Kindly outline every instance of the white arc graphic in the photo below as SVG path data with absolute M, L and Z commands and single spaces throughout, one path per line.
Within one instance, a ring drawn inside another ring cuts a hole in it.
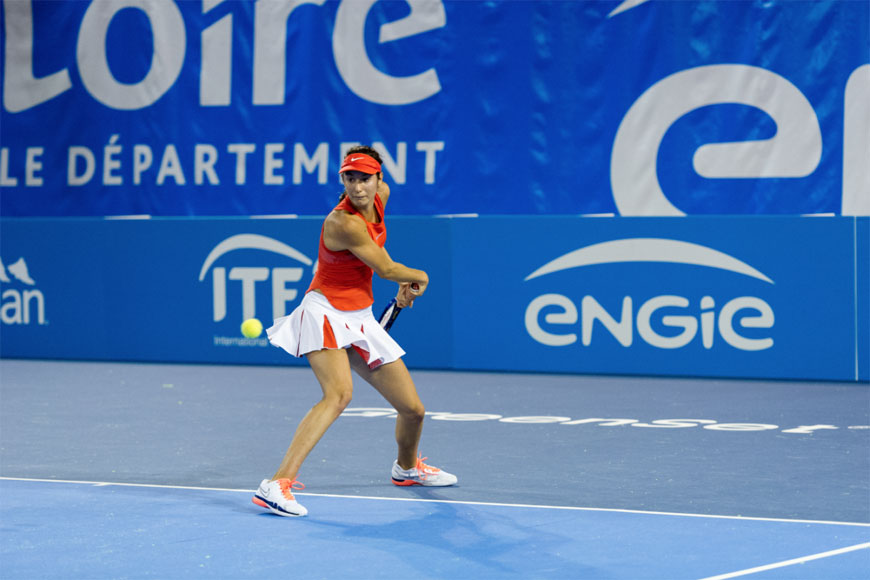
M 284 243 L 268 237 L 256 234 L 238 234 L 227 239 L 218 244 L 208 255 L 201 269 L 199 276 L 199 281 L 203 280 L 211 265 L 220 257 L 228 252 L 240 249 L 256 249 L 270 251 L 295 259 L 307 265 L 311 265 L 312 261 L 306 256 L 292 247 Z
M 646 2 L 649 0 L 624 0 L 622 3 L 609 13 L 607 17 L 610 18 L 625 11 L 629 10 L 636 7 L 641 4 Z
M 751 266 L 725 253 L 700 245 L 682 241 L 656 238 L 632 238 L 599 243 L 584 247 L 565 254 L 547 263 L 525 278 L 526 281 L 548 274 L 572 268 L 593 265 L 613 263 L 642 262 L 655 262 L 676 263 L 703 266 L 730 271 L 748 276 L 773 284 L 771 279 Z

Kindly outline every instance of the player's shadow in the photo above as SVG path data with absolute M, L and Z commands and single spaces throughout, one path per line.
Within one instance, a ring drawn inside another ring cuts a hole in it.
M 576 554 L 576 546 L 570 550 L 564 548 L 570 539 L 547 531 L 539 524 L 523 525 L 522 520 L 498 514 L 497 509 L 518 509 L 510 506 L 499 507 L 436 501 L 413 502 L 409 517 L 402 517 L 407 508 L 397 507 L 402 513 L 388 523 L 382 521 L 390 508 L 365 503 L 364 509 L 372 509 L 372 519 L 381 523 L 359 523 L 359 512 L 344 521 L 338 518 L 326 519 L 309 516 L 304 523 L 308 533 L 319 529 L 332 539 L 337 534 L 358 546 L 364 543 L 374 550 L 389 553 L 391 560 L 396 553 L 408 555 L 405 564 L 416 567 L 423 577 L 439 574 L 439 567 L 446 573 L 461 567 L 474 576 L 503 576 L 520 574 L 524 576 L 561 575 L 568 577 L 579 577 L 592 570 L 560 556 L 560 552 Z M 423 500 L 438 500 L 438 491 L 414 488 L 413 493 Z M 433 549 L 441 553 L 432 555 Z

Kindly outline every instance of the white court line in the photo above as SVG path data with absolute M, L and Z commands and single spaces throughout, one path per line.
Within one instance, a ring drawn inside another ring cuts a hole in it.
M 849 526 L 870 528 L 870 523 L 814 520 L 775 518 L 668 512 L 607 508 L 523 504 L 416 498 L 404 498 L 318 493 L 294 492 L 294 495 L 317 497 L 326 497 L 350 499 L 361 499 L 387 501 L 400 501 L 426 503 L 436 503 L 485 506 L 560 510 L 617 513 L 679 517 L 772 522 Z M 0 476 L 0 480 L 45 483 L 62 483 L 101 486 L 111 486 L 209 491 L 253 493 L 257 490 L 152 484 L 109 482 L 8 477 Z
M 756 573 L 769 570 L 798 564 L 802 564 L 813 560 L 825 558 L 858 550 L 870 548 L 870 542 L 830 551 L 798 558 L 730 573 L 705 578 L 701 580 L 724 580 Z

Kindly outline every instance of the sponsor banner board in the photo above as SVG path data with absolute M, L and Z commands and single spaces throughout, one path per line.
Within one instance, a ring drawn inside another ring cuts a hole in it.
M 241 335 L 240 323 L 247 318 L 257 317 L 268 327 L 273 319 L 290 313 L 300 301 L 313 277 L 322 218 L 286 219 L 107 220 L 97 219 L 3 220 L 0 289 L 0 353 L 5 357 L 265 364 L 305 364 L 271 345 L 264 336 L 248 340 Z M 393 332 L 409 352 L 408 364 L 441 366 L 440 349 L 428 348 L 430 339 L 446 344 L 450 343 L 450 325 L 427 323 L 427 334 L 413 331 L 424 309 L 418 307 L 404 314 Z M 448 222 L 409 218 L 390 223 L 389 237 L 406 241 L 389 244 L 396 261 L 414 257 L 413 239 L 446 239 Z M 449 254 L 435 251 L 414 261 L 441 282 L 432 285 L 430 303 L 424 313 L 433 320 L 449 320 Z M 377 279 L 375 311 L 395 293 L 395 286 Z
M 454 275 L 468 291 L 455 293 L 454 310 L 469 317 L 469 332 L 456 334 L 454 365 L 459 368 L 592 373 L 718 376 L 856 380 L 856 361 L 869 355 L 857 351 L 855 297 L 854 223 L 853 219 L 693 218 L 606 219 L 554 217 L 536 219 L 482 218 L 473 223 L 456 223 L 453 243 L 458 247 L 478 247 L 481 251 L 455 254 Z
M 390 218 L 387 247 L 395 260 L 428 271 L 432 282 L 424 299 L 400 317 L 392 332 L 408 353 L 406 363 L 417 368 L 620 374 L 840 380 L 868 380 L 870 320 L 870 229 L 867 218 L 706 217 L 620 219 L 508 216 L 473 218 Z M 88 219 L 2 219 L 0 234 L 0 356 L 9 357 L 292 365 L 305 363 L 259 339 L 243 339 L 239 327 L 244 318 L 257 317 L 266 325 L 295 308 L 312 279 L 322 218 L 109 220 Z M 396 284 L 375 278 L 375 316 L 395 292 Z
M 870 381 L 870 219 L 856 219 L 854 223 L 855 231 L 855 245 L 854 249 L 855 269 L 855 295 L 856 313 L 855 322 L 857 341 L 856 339 L 855 361 L 856 375 L 860 381 Z
M 478 1 L 454 0 L 263 0 L 259 1 L 185 0 L 0 1 L 2 107 L 0 111 L 0 213 L 6 217 L 130 215 L 203 216 L 280 214 L 323 215 L 333 206 L 339 163 L 350 145 L 373 142 L 384 153 L 387 179 L 416 193 L 395 200 L 393 213 L 424 215 L 456 213 L 562 215 L 611 213 L 620 215 L 807 214 L 870 215 L 870 140 L 870 2 L 837 0 L 713 1 L 576 0 Z

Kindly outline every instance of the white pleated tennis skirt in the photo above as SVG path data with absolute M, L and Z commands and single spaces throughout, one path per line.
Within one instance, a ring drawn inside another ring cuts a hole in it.
M 276 319 L 271 327 L 266 330 L 270 343 L 281 348 L 296 357 L 301 357 L 310 352 L 326 349 L 342 349 L 353 347 L 372 369 L 400 358 L 406 353 L 380 325 L 373 315 L 371 307 L 353 311 L 343 311 L 335 309 L 323 294 L 313 291 L 307 293 L 300 304 L 290 315 Z

